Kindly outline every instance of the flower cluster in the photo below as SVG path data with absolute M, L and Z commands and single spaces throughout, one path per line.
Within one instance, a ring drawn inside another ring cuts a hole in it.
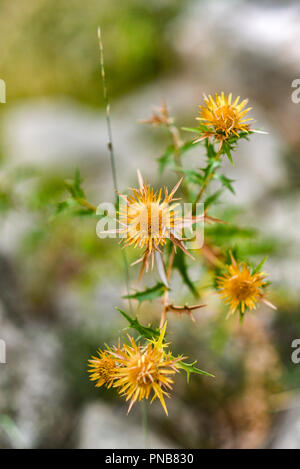
M 164 397 L 169 397 L 169 392 L 172 388 L 173 381 L 171 376 L 179 371 L 178 363 L 184 358 L 180 356 L 175 358 L 170 354 L 172 353 L 164 351 L 168 344 L 163 343 L 166 327 L 166 322 L 157 340 L 147 340 L 148 343 L 142 346 L 136 343 L 133 337 L 128 335 L 129 344 L 124 343 L 122 347 L 120 346 L 102 351 L 98 350 L 98 357 L 92 357 L 89 361 L 89 367 L 90 379 L 96 382 L 97 387 L 104 385 L 108 388 L 113 387 L 118 388 L 119 394 L 125 397 L 126 401 L 130 400 L 128 412 L 130 411 L 134 403 L 138 400 L 147 399 L 151 396 L 152 398 L 151 402 L 158 398 L 166 414 L 168 414 L 165 402 Z
M 174 265 L 179 270 L 183 282 L 195 296 L 199 296 L 196 284 L 190 279 L 184 257 L 188 256 L 194 262 L 207 262 L 215 289 L 228 310 L 228 316 L 238 311 L 240 319 L 244 319 L 245 313 L 256 309 L 260 301 L 275 309 L 266 296 L 265 290 L 268 284 L 265 273 L 261 271 L 263 261 L 256 267 L 240 255 L 238 247 L 218 244 L 218 227 L 223 226 L 226 234 L 226 223 L 207 214 L 208 209 L 218 198 L 225 188 L 234 193 L 231 179 L 220 172 L 223 154 L 233 163 L 232 153 L 240 139 L 249 137 L 254 131 L 251 127 L 252 118 L 246 117 L 251 108 L 246 108 L 247 100 L 233 99 L 231 93 L 227 96 L 223 93 L 204 98 L 204 104 L 200 106 L 199 127 L 183 129 L 198 135 L 185 143 L 168 110 L 165 103 L 149 119 L 142 121 L 166 130 L 171 138 L 171 145 L 159 160 L 161 172 L 168 167 L 176 173 L 178 181 L 170 192 L 165 187 L 155 191 L 143 178 L 138 169 L 139 187 L 131 189 L 131 194 L 119 193 L 118 229 L 114 232 L 120 234 L 123 248 L 140 248 L 143 254 L 131 264 L 141 263 L 139 281 L 151 265 L 156 263 L 161 282 L 154 286 L 125 297 L 140 302 L 161 297 L 162 305 L 160 326 L 156 329 L 144 326 L 135 318 L 119 310 L 140 337 L 136 340 L 128 334 L 128 342 L 100 351 L 89 360 L 90 379 L 99 387 L 115 388 L 129 403 L 129 411 L 135 402 L 151 398 L 151 402 L 158 399 L 167 415 L 165 400 L 172 388 L 174 375 L 183 368 L 188 376 L 192 373 L 213 376 L 195 367 L 195 362 L 187 364 L 182 356 L 174 357 L 169 350 L 165 338 L 168 314 L 186 314 L 195 321 L 193 312 L 207 305 L 202 304 L 190 305 L 174 305 L 170 298 L 172 273 Z M 203 245 L 197 247 L 195 260 L 186 245 L 182 230 L 194 228 L 199 222 L 212 222 L 212 227 Z M 201 144 L 206 153 L 206 166 L 199 169 L 186 169 L 181 160 L 185 152 Z M 192 203 L 192 211 L 183 217 L 178 208 L 178 199 L 174 196 L 180 188 L 186 202 Z M 202 215 L 195 214 L 195 204 L 205 196 Z M 214 180 L 221 184 L 221 190 L 209 194 L 210 183 Z

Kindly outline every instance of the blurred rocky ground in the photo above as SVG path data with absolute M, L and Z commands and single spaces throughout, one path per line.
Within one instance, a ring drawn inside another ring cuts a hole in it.
M 285 254 L 267 262 L 266 269 L 278 286 L 294 292 L 295 301 L 287 300 L 288 307 L 298 310 L 300 266 L 299 236 L 300 194 L 299 190 L 300 158 L 299 122 L 300 106 L 291 101 L 291 82 L 299 76 L 300 2 L 206 0 L 189 2 L 181 12 L 168 22 L 163 32 L 163 42 L 168 44 L 176 58 L 176 73 L 162 74 L 114 99 L 111 108 L 119 187 L 123 189 L 136 183 L 137 167 L 151 181 L 156 179 L 156 161 L 166 140 L 158 131 L 137 122 L 149 116 L 153 108 L 165 99 L 179 125 L 194 125 L 202 95 L 222 90 L 249 97 L 256 128 L 267 130 L 268 135 L 254 135 L 250 142 L 243 142 L 235 156 L 236 168 L 226 163 L 226 174 L 236 180 L 236 197 L 227 196 L 226 203 L 248 207 L 243 222 L 255 226 L 285 242 Z M 74 284 L 55 282 L 47 293 L 51 303 L 30 302 L 24 293 L 22 270 L 16 258 L 24 238 L 37 221 L 31 213 L 14 210 L 1 220 L 0 248 L 2 253 L 0 274 L 1 336 L 7 343 L 7 365 L 0 365 L 0 445 L 4 447 L 125 447 L 143 447 L 139 410 L 128 417 L 88 383 L 85 369 L 87 357 L 103 342 L 118 334 L 112 331 L 124 327 L 114 308 L 122 303 L 119 292 L 124 290 L 122 268 L 110 270 L 108 260 L 100 261 L 99 270 L 104 270 L 88 299 Z M 299 447 L 299 441 L 289 429 L 289 418 L 299 427 L 299 419 L 294 413 L 289 417 L 289 404 L 283 404 L 277 419 L 276 408 L 267 403 L 262 378 L 269 368 L 275 371 L 279 354 L 268 343 L 258 326 L 254 324 L 253 329 L 260 339 L 246 338 L 257 355 L 257 363 L 247 363 L 253 377 L 249 385 L 256 398 L 255 406 L 247 393 L 230 403 L 228 397 L 235 393 L 234 384 L 228 384 L 222 374 L 216 390 L 197 381 L 185 395 L 182 382 L 178 396 L 170 402 L 170 418 L 168 422 L 153 405 L 151 447 L 261 447 L 270 444 L 274 421 L 285 437 L 274 437 L 274 447 Z M 69 98 L 53 95 L 49 97 L 25 98 L 8 105 L 1 117 L 2 151 L 10 168 L 27 165 L 45 173 L 70 177 L 76 166 L 80 168 L 93 203 L 114 200 L 108 156 L 105 113 Z M 287 322 L 293 323 L 294 317 L 287 310 L 287 319 L 276 320 L 272 314 L 265 321 L 275 349 L 282 329 L 286 332 L 283 354 L 289 355 L 290 340 L 299 330 L 299 319 L 293 329 Z M 198 146 L 183 164 L 202 164 Z M 300 383 L 294 377 L 287 385 L 296 390 Z M 283 361 L 283 374 L 290 364 L 286 355 Z M 201 394 L 207 406 L 196 404 Z M 42 269 L 46 258 L 42 256 L 37 269 Z M 20 194 L 27 193 L 28 185 L 23 183 Z M 159 182 L 172 183 L 166 174 Z M 225 389 L 228 394 L 223 402 L 220 393 Z M 226 353 L 220 349 L 216 362 Z M 36 270 L 35 277 L 43 276 L 41 270 Z M 108 57 L 112 51 L 107 47 L 104 54 Z M 249 407 L 253 410 L 256 420 L 249 414 Z M 73 260 L 70 269 L 78 269 Z M 212 395 L 207 401 L 205 392 Z

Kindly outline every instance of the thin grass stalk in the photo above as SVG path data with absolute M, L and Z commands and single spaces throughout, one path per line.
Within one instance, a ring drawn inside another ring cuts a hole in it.
M 116 205 L 118 201 L 118 187 L 116 166 L 111 124 L 110 111 L 110 104 L 106 79 L 104 60 L 104 51 L 101 32 L 101 28 L 98 26 L 98 34 L 100 57 L 100 67 L 102 82 L 103 94 L 105 106 L 106 122 L 107 126 L 108 138 L 108 147 L 110 158 L 112 176 L 115 195 Z M 124 250 L 121 250 L 122 254 L 124 266 L 127 295 L 128 297 L 130 294 L 130 284 L 129 267 L 127 258 L 126 254 Z M 131 299 L 128 299 L 129 303 L 130 311 L 132 311 Z

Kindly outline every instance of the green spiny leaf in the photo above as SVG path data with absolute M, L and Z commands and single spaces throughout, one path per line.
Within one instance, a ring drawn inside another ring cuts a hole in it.
M 235 194 L 235 192 L 233 188 L 231 183 L 235 181 L 234 180 L 227 178 L 225 175 L 216 173 L 214 176 L 214 178 L 219 179 L 224 187 L 225 187 L 231 192 L 234 194 Z
M 129 327 L 137 331 L 143 338 L 147 339 L 152 340 L 153 338 L 158 339 L 160 335 L 160 329 L 158 328 L 154 329 L 150 326 L 146 327 L 141 324 L 140 323 L 137 318 L 134 319 L 126 313 L 120 309 L 116 308 L 123 316 L 129 323 Z
M 71 199 L 67 199 L 67 200 L 60 202 L 56 205 L 56 210 L 55 215 L 57 215 L 67 210 L 70 206 L 70 200 L 73 200 Z
M 189 170 L 179 167 L 175 169 L 179 170 L 178 171 L 183 173 L 184 175 L 185 173 L 186 178 L 185 178 L 187 182 L 193 183 L 198 185 L 203 183 L 203 177 L 200 173 L 195 170 Z
M 181 129 L 188 132 L 195 132 L 199 134 L 203 133 L 204 132 L 212 132 L 212 129 L 206 126 L 202 123 L 198 123 L 198 127 L 182 127 Z
M 206 208 L 213 203 L 214 203 L 218 200 L 220 196 L 223 192 L 223 190 L 219 190 L 214 193 L 206 198 L 204 202 Z
M 208 162 L 207 166 L 203 169 L 204 175 L 206 179 L 211 173 L 213 173 L 219 166 L 220 168 L 221 162 L 218 160 L 214 159 L 210 159 Z
M 200 130 L 202 130 L 198 127 L 182 127 L 181 129 L 184 131 L 195 133 L 199 133 Z
M 229 160 L 233 167 L 234 166 L 235 166 L 232 158 L 231 151 L 232 149 L 230 145 L 225 141 L 224 140 L 222 148 L 225 152 Z
M 182 361 L 181 361 L 177 363 L 177 367 L 183 369 L 187 374 L 187 382 L 189 382 L 190 374 L 193 373 L 207 376 L 214 377 L 215 377 L 213 374 L 206 372 L 200 369 L 195 367 L 195 363 L 196 365 L 197 361 L 195 361 L 191 363 L 186 363 Z
M 253 271 L 252 273 L 254 274 L 260 272 L 264 264 L 268 258 L 268 255 L 266 255 L 257 266 Z
M 199 129 L 204 132 L 212 132 L 212 129 L 211 128 L 207 126 L 202 123 L 198 123 Z
M 251 239 L 257 236 L 257 230 L 250 228 L 245 228 L 232 224 L 216 224 L 212 225 L 206 225 L 206 234 L 209 236 L 213 236 L 220 241 L 225 240 L 229 240 L 230 242 L 234 239 Z
M 77 169 L 76 169 L 73 181 L 67 181 L 66 180 L 65 185 L 67 189 L 73 198 L 85 198 L 85 195 L 83 190 L 81 186 L 82 181 L 79 170 Z
M 164 293 L 166 289 L 166 288 L 163 283 L 157 283 L 157 284 L 150 288 L 148 288 L 143 291 L 139 291 L 134 294 L 125 296 L 122 297 L 125 299 L 136 299 L 139 303 L 139 304 L 143 302 L 144 301 L 151 301 L 155 299 L 156 298 L 161 297 Z
M 74 183 L 74 187 L 77 195 L 77 197 L 81 197 L 83 198 L 85 197 L 83 189 L 81 187 L 82 180 L 81 178 L 79 169 L 77 168 L 75 171 Z
M 82 199 L 74 198 L 69 198 L 64 201 L 60 202 L 56 205 L 56 209 L 53 215 L 55 217 L 61 214 L 68 214 L 83 217 L 81 216 L 86 216 L 93 217 L 97 219 L 100 219 L 104 217 L 104 215 L 98 215 L 93 208 L 85 207 L 83 203 L 82 204 Z
M 206 139 L 205 141 L 205 145 L 207 153 L 207 155 L 209 159 L 213 159 L 216 155 L 217 154 L 215 150 L 214 145 L 208 140 L 210 139 Z
M 184 143 L 184 144 L 180 146 L 180 153 L 181 155 L 185 153 L 192 148 L 193 148 L 202 142 L 194 142 L 194 140 L 191 140 Z
M 199 298 L 199 294 L 190 278 L 189 278 L 187 266 L 186 266 L 184 254 L 182 250 L 178 249 L 174 260 L 174 268 L 177 268 L 184 282 L 196 298 Z
M 173 163 L 173 159 L 172 157 L 174 153 L 174 146 L 172 145 L 168 147 L 165 152 L 162 156 L 158 158 L 159 168 L 159 173 L 162 174 L 166 167 L 172 165 Z

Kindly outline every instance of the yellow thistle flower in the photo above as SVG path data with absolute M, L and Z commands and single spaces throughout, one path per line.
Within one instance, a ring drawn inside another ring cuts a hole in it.
M 238 96 L 232 103 L 232 92 L 227 97 L 222 91 L 220 95 L 216 93 L 214 100 L 210 94 L 209 97 L 204 96 L 205 105 L 200 105 L 200 117 L 195 119 L 202 121 L 205 126 L 211 128 L 211 131 L 207 131 L 194 141 L 197 142 L 211 136 L 213 136 L 220 141 L 220 148 L 222 145 L 223 141 L 232 136 L 239 137 L 239 132 L 249 132 L 250 128 L 249 121 L 254 120 L 251 118 L 245 118 L 246 114 L 253 108 L 244 108 L 248 102 L 247 98 L 239 103 L 240 97 Z
M 182 357 L 173 358 L 170 353 L 166 354 L 164 350 L 166 344 L 162 344 L 166 326 L 166 323 L 161 332 L 160 338 L 156 341 L 149 341 L 148 345 L 142 346 L 136 344 L 133 338 L 129 336 L 130 345 L 124 344 L 122 349 L 118 348 L 111 352 L 111 353 L 118 365 L 115 374 L 115 380 L 113 386 L 119 388 L 119 393 L 126 397 L 126 401 L 130 400 L 128 413 L 134 404 L 137 400 L 148 399 L 153 393 L 151 403 L 158 397 L 166 414 L 168 415 L 164 397 L 170 397 L 166 390 L 170 390 L 173 382 L 170 376 L 178 372 L 177 363 Z
M 228 272 L 222 276 L 217 277 L 217 282 L 219 289 L 219 293 L 226 303 L 230 305 L 229 315 L 235 312 L 238 307 L 240 310 L 241 314 L 244 314 L 246 309 L 255 310 L 257 303 L 261 300 L 271 307 L 275 308 L 275 306 L 265 299 L 262 287 L 267 283 L 263 281 L 267 276 L 262 272 L 257 272 L 252 274 L 245 263 L 238 264 L 232 256 L 232 264 L 226 267 Z
M 194 217 L 185 216 L 184 221 L 182 216 L 178 216 L 176 209 L 178 204 L 174 204 L 174 195 L 183 180 L 181 179 L 170 192 L 164 187 L 164 198 L 162 201 L 162 188 L 159 192 L 155 192 L 149 185 L 144 183 L 140 173 L 138 170 L 139 189 L 132 189 L 132 195 L 127 196 L 119 194 L 125 202 L 120 208 L 119 217 L 119 221 L 121 228 L 118 232 L 124 236 L 124 247 L 132 245 L 135 247 L 145 248 L 143 256 L 132 264 L 132 265 L 142 262 L 140 277 L 141 278 L 145 269 L 148 270 L 148 263 L 150 256 L 152 259 L 152 268 L 154 264 L 154 252 L 157 256 L 158 266 L 162 280 L 166 283 L 165 275 L 163 274 L 162 261 L 160 257 L 161 252 L 160 248 L 166 244 L 167 239 L 170 239 L 172 243 L 180 248 L 193 259 L 191 255 L 186 249 L 181 238 L 181 230 L 185 227 L 191 227 L 193 224 L 210 217 L 204 216 Z
M 108 350 L 103 351 L 99 349 L 97 357 L 93 356 L 89 361 L 89 368 L 88 372 L 90 373 L 90 381 L 96 381 L 96 387 L 100 387 L 105 384 L 107 388 L 111 387 L 115 375 L 116 365 L 115 361 L 112 357 Z
M 194 260 L 193 256 L 188 252 L 184 245 L 182 235 L 185 228 L 191 229 L 193 225 L 203 221 L 212 222 L 222 222 L 221 220 L 207 215 L 207 210 L 205 210 L 203 215 L 195 216 L 190 213 L 182 215 L 177 204 L 172 203 L 178 200 L 174 196 L 181 183 L 183 178 L 181 178 L 170 192 L 165 188 L 156 192 L 151 188 L 149 184 L 144 184 L 142 176 L 138 169 L 139 189 L 132 188 L 132 195 L 127 196 L 124 194 L 118 193 L 121 200 L 118 222 L 122 228 L 114 229 L 102 232 L 104 234 L 114 234 L 119 233 L 124 243 L 124 247 L 131 246 L 135 248 L 144 248 L 144 252 L 141 258 L 132 263 L 131 266 L 142 262 L 139 279 L 140 281 L 145 270 L 147 271 L 149 266 L 149 258 L 151 258 L 153 269 L 155 256 L 159 274 L 164 284 L 168 287 L 168 283 L 161 254 L 161 249 L 169 238 L 175 248 L 179 247 L 183 252 Z M 161 197 L 164 191 L 164 198 Z
M 140 189 L 132 189 L 133 194 L 127 197 L 127 205 L 121 207 L 120 218 L 120 222 L 125 224 L 123 231 L 127 237 L 125 246 L 132 245 L 142 247 L 147 247 L 150 253 L 154 250 L 164 245 L 171 232 L 175 227 L 177 219 L 174 211 L 176 204 L 171 204 L 173 200 L 173 196 L 181 180 L 169 194 L 165 189 L 165 197 L 162 202 L 162 190 L 157 193 L 148 185 L 141 185 Z

